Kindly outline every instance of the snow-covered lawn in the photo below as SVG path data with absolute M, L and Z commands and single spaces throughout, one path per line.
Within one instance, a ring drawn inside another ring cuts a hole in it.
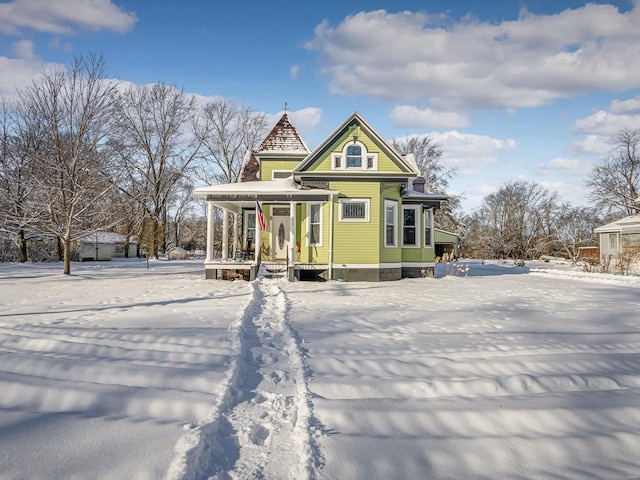
M 151 262 L 112 262 L 73 264 L 71 277 L 62 275 L 60 265 L 0 265 L 0 479 L 253 479 L 499 479 L 635 478 L 640 475 L 640 278 L 582 274 L 562 265 L 536 264 L 523 268 L 470 262 L 468 275 L 382 283 L 288 282 L 276 278 L 251 282 L 204 281 L 201 262 Z

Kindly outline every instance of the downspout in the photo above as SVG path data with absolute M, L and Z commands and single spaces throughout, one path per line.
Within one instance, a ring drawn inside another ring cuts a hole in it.
M 330 196 L 330 220 L 329 243 L 329 280 L 333 279 L 333 240 L 334 240 L 333 236 L 334 220 L 334 195 L 333 192 Z

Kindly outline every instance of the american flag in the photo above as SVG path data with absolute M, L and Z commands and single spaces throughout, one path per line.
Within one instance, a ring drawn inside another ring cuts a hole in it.
M 261 208 L 260 204 L 256 199 L 256 206 L 257 220 L 259 228 L 262 231 L 268 231 L 268 226 L 266 218 Z

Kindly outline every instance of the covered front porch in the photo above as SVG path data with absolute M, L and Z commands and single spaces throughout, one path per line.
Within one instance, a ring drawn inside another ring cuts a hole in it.
M 238 279 L 253 280 L 257 278 L 262 266 L 262 271 L 285 276 L 291 280 L 299 278 L 307 272 L 321 272 L 330 270 L 330 262 L 320 263 L 300 260 L 301 243 L 306 234 L 302 232 L 302 218 L 304 214 L 299 207 L 309 202 L 320 202 L 333 204 L 332 199 L 337 192 L 316 188 L 303 187 L 288 178 L 279 180 L 218 185 L 196 189 L 196 196 L 207 200 L 207 234 L 205 266 L 205 277 L 209 279 Z M 216 208 L 222 210 L 222 227 L 219 231 L 221 248 L 219 256 L 214 253 Z

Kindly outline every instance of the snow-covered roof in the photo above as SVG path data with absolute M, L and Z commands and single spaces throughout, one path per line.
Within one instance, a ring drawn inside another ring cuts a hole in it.
M 92 244 L 97 243 L 104 244 L 108 244 L 125 243 L 125 236 L 121 234 L 114 232 L 94 232 L 87 234 L 80 239 L 79 238 L 80 243 L 87 243 Z M 129 243 L 133 244 L 137 243 L 135 240 L 130 238 Z
M 194 190 L 196 197 L 205 199 L 210 195 L 220 194 L 229 195 L 256 195 L 256 197 L 262 194 L 286 194 L 307 195 L 314 196 L 322 193 L 331 194 L 337 194 L 337 191 L 327 190 L 316 188 L 304 187 L 293 180 L 292 176 L 287 178 L 268 181 L 237 183 L 225 184 L 202 187 Z
M 264 153 L 276 153 L 301 154 L 305 155 L 310 152 L 306 144 L 290 121 L 286 112 L 283 115 L 255 152 L 259 154 Z
M 640 215 L 632 215 L 599 227 L 594 229 L 594 233 L 619 232 L 628 232 L 626 231 L 640 232 Z

